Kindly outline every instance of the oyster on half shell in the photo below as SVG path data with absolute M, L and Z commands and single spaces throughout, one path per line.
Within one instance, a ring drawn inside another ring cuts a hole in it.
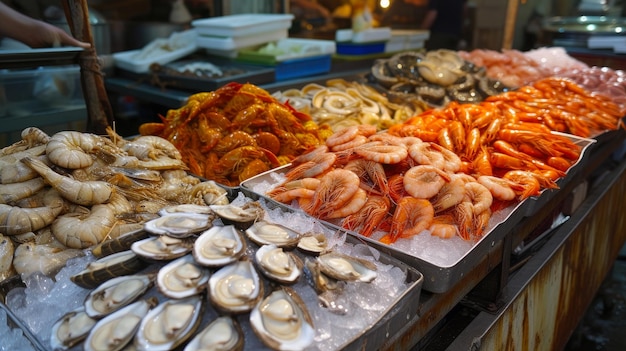
M 191 296 L 199 293 L 205 289 L 210 275 L 208 269 L 197 264 L 192 255 L 188 254 L 171 262 L 160 268 L 157 277 L 157 288 L 165 296 L 175 299 L 179 299 Z
M 328 276 L 338 280 L 349 281 L 353 281 L 370 282 L 377 277 L 377 268 L 375 264 L 368 260 L 331 251 L 320 255 L 317 259 L 321 271 Z
M 249 239 L 259 245 L 267 245 L 271 244 L 288 249 L 294 248 L 300 240 L 301 234 L 283 225 L 266 221 L 258 221 L 248 228 L 245 232 Z
M 164 216 L 169 214 L 180 213 L 193 213 L 210 215 L 214 214 L 213 210 L 207 205 L 187 204 L 180 204 L 168 206 L 158 211 L 159 216 Z
M 212 267 L 224 266 L 237 260 L 244 254 L 247 247 L 246 242 L 241 233 L 232 225 L 215 226 L 204 232 L 197 238 L 194 244 L 192 253 L 198 263 L 205 266 Z
M 327 250 L 329 244 L 326 236 L 322 233 L 308 233 L 303 235 L 298 242 L 297 247 L 302 252 L 313 255 L 318 255 L 326 250 Z
M 200 295 L 194 295 L 183 299 L 178 299 L 166 300 L 148 312 L 144 318 L 142 319 L 134 339 L 134 345 L 141 350 L 173 350 L 187 340 L 199 327 L 203 310 L 203 301 Z
M 184 238 L 207 229 L 211 226 L 214 218 L 213 216 L 207 214 L 180 212 L 175 212 L 160 216 L 144 223 L 144 229 L 152 234 L 166 235 L 177 238 Z
M 250 321 L 253 331 L 265 345 L 276 350 L 305 350 L 314 340 L 316 331 L 313 325 L 312 319 L 304 303 L 294 290 L 288 287 L 284 287 L 274 291 L 253 308 L 250 314 Z
M 243 331 L 237 320 L 229 316 L 222 316 L 217 318 L 207 325 L 204 329 L 197 333 L 195 337 L 185 346 L 184 351 L 218 350 L 227 351 L 238 351 L 243 350 L 244 344 L 244 336 Z
M 213 273 L 209 280 L 209 298 L 212 304 L 219 310 L 228 313 L 240 313 L 250 311 L 259 300 L 262 299 L 264 291 L 263 284 L 251 261 L 247 259 L 243 259 L 221 268 L 217 271 Z
M 261 272 L 267 277 L 280 283 L 289 284 L 295 283 L 299 278 L 302 272 L 303 263 L 299 257 L 292 252 L 285 251 L 275 245 L 271 244 L 261 246 L 256 252 L 255 256 L 256 262 Z
M 231 204 L 221 205 L 210 205 L 211 209 L 220 217 L 225 224 L 231 224 L 242 230 L 247 228 L 257 221 L 263 218 L 265 212 L 260 203 L 255 201 L 256 202 L 248 202 L 241 206 Z
M 51 330 L 50 345 L 53 350 L 67 350 L 85 339 L 92 328 L 96 324 L 97 320 L 88 316 L 83 307 L 81 307 L 67 313 L 54 323 Z
M 91 318 L 101 318 L 133 302 L 153 286 L 154 278 L 154 274 L 134 274 L 113 278 L 101 284 L 87 295 L 84 304 L 85 311 Z
M 174 238 L 166 235 L 161 235 L 159 236 L 154 236 L 141 240 L 137 241 L 131 245 L 131 250 L 138 255 L 146 259 L 159 261 L 164 260 L 170 260 L 184 256 L 192 250 L 194 240 Z

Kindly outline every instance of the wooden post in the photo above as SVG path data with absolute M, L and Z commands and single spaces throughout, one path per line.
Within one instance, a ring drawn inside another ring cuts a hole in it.
M 519 0 L 509 0 L 508 2 L 506 16 L 504 25 L 505 27 L 503 40 L 502 45 L 502 49 L 512 49 L 513 45 L 514 36 L 517 19 L 518 3 Z
M 77 39 L 91 44 L 91 48 L 84 50 L 78 57 L 81 73 L 81 82 L 88 114 L 87 131 L 98 134 L 106 134 L 106 126 L 112 126 L 114 118 L 113 111 L 108 98 L 104 83 L 104 80 L 93 39 L 89 20 L 88 5 L 86 0 L 64 0 L 63 4 L 66 17 L 69 27 L 73 36 Z

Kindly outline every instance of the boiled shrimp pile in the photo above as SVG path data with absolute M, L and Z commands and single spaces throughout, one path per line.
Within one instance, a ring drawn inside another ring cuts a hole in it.
M 23 129 L 21 140 L 0 150 L 0 240 L 3 249 L 0 281 L 16 273 L 25 274 L 42 270 L 48 273 L 63 266 L 67 259 L 81 254 L 83 249 L 96 245 L 104 240 L 141 227 L 146 220 L 156 216 L 157 211 L 167 205 L 183 203 L 205 204 L 205 199 L 223 192 L 216 184 L 187 174 L 186 167 L 177 149 L 166 140 L 155 136 L 142 136 L 132 140 L 124 139 L 109 129 L 109 137 L 73 131 L 63 131 L 50 136 L 36 127 Z
M 309 115 L 297 111 L 287 104 L 281 104 L 265 90 L 250 84 L 230 83 L 215 91 L 198 93 L 189 97 L 185 105 L 178 109 L 169 110 L 161 123 L 146 123 L 140 126 L 139 131 L 141 135 L 156 135 L 170 141 L 181 153 L 182 159 L 192 173 L 227 186 L 234 186 L 253 176 L 289 162 L 307 149 L 321 144 L 327 135 L 332 134 L 331 128 L 318 126 Z

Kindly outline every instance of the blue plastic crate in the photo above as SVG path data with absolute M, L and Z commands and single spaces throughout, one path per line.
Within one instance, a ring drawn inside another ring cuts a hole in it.
M 380 53 L 384 52 L 385 48 L 386 42 L 361 43 L 347 42 L 336 42 L 336 50 L 337 54 L 346 55 L 362 55 L 367 54 Z
M 316 56 L 282 61 L 274 66 L 275 72 L 275 80 L 279 81 L 325 73 L 329 72 L 331 68 L 331 55 L 324 55 L 322 56 Z

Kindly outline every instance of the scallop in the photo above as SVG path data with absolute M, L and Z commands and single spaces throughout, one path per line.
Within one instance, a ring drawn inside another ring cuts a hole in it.
M 153 234 L 166 235 L 177 238 L 184 238 L 207 229 L 212 225 L 213 217 L 206 214 L 179 212 L 166 214 L 146 222 L 143 228 Z
M 313 325 L 311 317 L 304 303 L 294 290 L 288 287 L 283 287 L 274 291 L 264 299 L 251 311 L 249 319 L 254 332 L 265 345 L 276 350 L 304 350 L 313 343 L 316 331 Z
M 159 269 L 157 276 L 157 288 L 165 296 L 175 299 L 185 298 L 202 292 L 206 287 L 210 274 L 208 270 L 196 263 L 192 255 L 188 254 L 171 262 Z
M 203 310 L 203 305 L 201 295 L 195 295 L 182 299 L 178 299 L 166 300 L 148 312 L 141 322 L 135 336 L 134 345 L 141 350 L 173 350 L 187 340 L 199 327 Z
M 166 235 L 161 235 L 159 236 L 153 236 L 136 242 L 131 245 L 131 250 L 140 256 L 146 259 L 159 261 L 166 260 L 172 260 L 183 256 L 189 253 L 192 249 L 194 240 L 174 238 Z
M 236 320 L 229 316 L 221 316 L 212 321 L 191 340 L 184 349 L 184 351 L 218 350 L 229 351 L 236 351 L 243 350 L 244 344 L 244 336 L 242 328 Z
M 129 305 L 105 317 L 97 322 L 92 328 L 83 345 L 84 351 L 97 350 L 120 350 L 130 343 L 138 329 L 142 320 L 157 303 L 156 297 L 144 300 L 140 300 Z
M 276 223 L 272 223 L 265 221 L 258 221 L 245 231 L 249 239 L 259 245 L 266 245 L 271 244 L 288 249 L 296 246 L 300 240 L 301 234 L 285 226 Z
M 218 309 L 227 313 L 240 313 L 250 311 L 258 301 L 262 299 L 264 290 L 262 282 L 252 263 L 246 258 L 223 267 L 214 273 L 209 280 L 209 298 L 212 304 Z
M 335 252 L 329 252 L 319 256 L 317 260 L 320 264 L 319 269 L 325 274 L 334 279 L 346 281 L 351 281 L 372 282 L 377 276 L 377 270 L 376 266 L 373 262 L 363 259 Z
M 85 339 L 92 328 L 96 324 L 97 320 L 91 317 L 86 313 L 84 308 L 81 307 L 67 313 L 54 323 L 51 330 L 50 345 L 53 350 L 67 350 Z
M 127 250 L 117 253 L 102 257 L 95 261 L 89 263 L 84 270 L 70 277 L 71 281 L 80 286 L 89 289 L 93 289 L 102 283 L 110 279 L 121 276 L 133 274 L 138 272 L 148 264 L 144 261 L 131 250 Z
M 313 255 L 318 255 L 324 251 L 328 249 L 328 241 L 326 237 L 323 233 L 310 233 L 302 236 L 298 242 L 297 247 L 302 252 Z
M 88 315 L 93 318 L 101 318 L 133 302 L 147 291 L 153 285 L 154 279 L 154 274 L 136 274 L 113 278 L 101 284 L 89 293 L 85 300 L 84 305 L 85 310 Z
M 214 267 L 223 266 L 238 260 L 244 254 L 247 247 L 246 243 L 241 233 L 232 225 L 215 226 L 201 234 L 196 240 L 194 244 L 192 253 L 197 262 L 205 266 Z
M 299 278 L 301 274 L 303 265 L 302 261 L 294 253 L 285 251 L 275 245 L 271 244 L 262 246 L 256 251 L 255 258 L 261 272 L 267 277 L 280 283 L 289 284 L 296 282 Z
M 220 217 L 225 224 L 230 224 L 234 225 L 238 228 L 244 230 L 257 221 L 263 218 L 265 212 L 259 202 L 249 202 L 241 206 L 231 204 L 221 205 L 210 205 L 211 209 Z

